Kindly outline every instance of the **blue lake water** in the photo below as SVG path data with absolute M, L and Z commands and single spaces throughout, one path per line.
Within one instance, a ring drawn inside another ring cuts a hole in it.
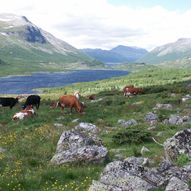
M 128 72 L 127 71 L 117 70 L 78 70 L 80 71 L 75 70 L 77 71 L 63 72 L 43 72 L 33 73 L 32 75 L 26 76 L 14 76 L 0 77 L 0 94 L 27 94 L 34 93 L 36 92 L 32 89 L 38 88 L 59 87 L 79 82 L 86 82 L 99 80 L 111 78 L 111 77 L 124 76 L 128 74 Z

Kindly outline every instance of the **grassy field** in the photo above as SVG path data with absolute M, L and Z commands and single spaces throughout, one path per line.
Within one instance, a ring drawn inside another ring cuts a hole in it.
M 125 140 L 126 138 L 119 135 L 128 133 L 136 129 L 140 132 L 148 133 L 147 129 L 149 125 L 144 119 L 145 115 L 149 112 L 153 111 L 153 107 L 158 103 L 171 103 L 173 106 L 173 110 L 156 110 L 160 121 L 157 125 L 157 128 L 149 133 L 161 143 L 176 132 L 181 129 L 188 127 L 190 125 L 174 126 L 165 125 L 160 122 L 172 114 L 185 115 L 191 114 L 191 107 L 190 109 L 191 100 L 184 103 L 180 103 L 181 97 L 191 92 L 188 86 L 191 82 L 191 71 L 187 70 L 165 69 L 148 69 L 137 73 L 133 73 L 125 77 L 120 77 L 94 82 L 74 84 L 68 87 L 60 88 L 44 89 L 44 94 L 42 94 L 42 102 L 40 108 L 37 112 L 37 116 L 33 118 L 15 122 L 10 119 L 14 113 L 20 110 L 22 102 L 11 110 L 8 108 L 0 108 L 0 148 L 6 150 L 0 153 L 0 190 L 30 191 L 37 190 L 57 191 L 61 190 L 68 191 L 87 191 L 93 179 L 98 179 L 102 170 L 108 162 L 115 160 L 117 153 L 126 157 L 140 155 L 140 150 L 143 145 L 150 149 L 150 153 L 145 155 L 154 160 L 155 164 L 158 164 L 164 155 L 163 148 L 150 140 L 139 142 L 136 141 L 136 133 L 131 138 L 131 143 Z M 100 164 L 71 164 L 59 166 L 54 166 L 50 164 L 50 160 L 55 152 L 57 142 L 63 130 L 71 129 L 78 124 L 71 121 L 78 118 L 82 122 L 89 122 L 95 124 L 100 130 L 99 136 L 102 138 L 104 146 L 108 147 L 109 155 L 108 160 Z M 59 96 L 68 93 L 72 93 L 76 90 L 80 90 L 82 96 L 80 99 L 85 102 L 86 106 L 85 114 L 81 115 L 77 113 L 70 114 L 67 108 L 64 115 L 59 108 L 53 110 L 48 107 L 52 100 L 57 100 Z M 124 97 L 121 91 L 123 86 L 128 84 L 132 84 L 144 88 L 144 93 L 131 98 Z M 122 119 L 127 120 L 132 118 L 138 121 L 138 125 L 132 128 L 124 129 L 117 123 L 118 119 Z M 96 99 L 101 98 L 99 102 L 92 103 L 85 97 L 90 94 L 96 94 Z M 54 123 L 59 123 L 64 124 L 62 128 L 55 127 Z M 160 133 L 163 136 L 156 136 Z

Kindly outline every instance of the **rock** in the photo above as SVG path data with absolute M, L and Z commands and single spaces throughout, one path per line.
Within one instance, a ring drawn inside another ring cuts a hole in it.
M 54 127 L 59 128 L 65 127 L 62 125 L 64 124 L 59 123 L 54 123 Z
M 141 148 L 141 155 L 144 155 L 144 153 L 149 152 L 150 152 L 150 150 L 144 146 Z
M 178 125 L 183 123 L 183 119 L 179 116 L 173 115 L 171 115 L 168 121 L 170 123 L 168 124 L 174 125 Z
M 3 153 L 7 150 L 1 147 L 0 148 L 0 153 Z
M 163 160 L 160 164 L 158 168 L 158 171 L 162 173 L 162 172 L 167 171 L 170 167 L 174 166 L 173 165 L 170 161 L 165 159 L 166 160 Z
M 131 119 L 127 121 L 123 120 L 124 119 L 119 119 L 118 122 L 118 124 L 122 125 L 120 126 L 126 127 L 126 128 L 130 126 L 134 126 L 138 124 L 136 120 L 132 119 Z
M 150 112 L 148 113 L 147 113 L 145 117 L 145 121 L 152 123 L 153 123 L 153 120 L 154 122 L 158 120 L 158 118 L 157 114 Z
M 80 124 L 76 126 L 75 129 L 76 130 L 84 131 L 89 132 L 93 133 L 91 134 L 98 133 L 98 128 L 94 125 L 90 123 L 86 123 L 82 122 L 80 123 L 78 123 Z
M 75 162 L 102 162 L 106 157 L 108 152 L 106 148 L 102 145 L 102 141 L 94 134 L 97 130 L 97 127 L 94 125 L 86 123 L 80 123 L 79 125 L 74 128 L 74 130 L 68 131 L 64 131 L 61 136 L 57 144 L 56 152 L 51 161 L 54 164 L 60 165 L 61 164 Z
M 115 161 L 107 165 L 102 173 L 99 181 L 94 181 L 89 190 L 90 191 L 98 191 L 109 190 L 118 191 L 116 190 L 123 191 L 145 191 L 151 189 L 156 188 L 156 186 L 162 185 L 164 182 L 164 178 L 157 174 L 156 170 L 147 168 L 140 164 L 144 161 L 144 157 L 139 160 L 139 158 L 133 157 L 132 158 L 128 158 L 123 161 Z
M 75 119 L 71 122 L 74 123 L 79 122 L 80 119 L 78 118 L 76 119 Z
M 173 108 L 171 104 L 161 104 L 160 103 L 156 104 L 156 106 L 152 109 L 158 109 L 171 110 Z
M 187 94 L 188 95 L 183 96 L 181 100 L 183 101 L 181 102 L 184 102 L 190 99 L 191 99 L 191 95 Z
M 179 155 L 182 154 L 187 154 L 190 159 L 191 159 L 191 129 L 186 129 L 178 132 L 172 137 L 166 140 L 163 145 L 164 145 L 165 155 L 167 159 L 172 161 L 176 160 Z
M 56 120 L 64 120 L 66 118 L 63 116 L 59 116 L 61 117 L 56 118 Z
M 188 184 L 176 177 L 172 177 L 169 181 L 168 185 L 166 187 L 165 191 L 190 191 L 189 186 L 188 188 Z
M 191 165 L 183 166 L 185 167 L 180 167 L 174 166 L 171 162 L 167 160 L 163 160 L 158 168 L 150 168 L 146 166 L 148 164 L 143 161 L 148 161 L 148 159 L 140 157 L 130 157 L 121 161 L 115 161 L 108 164 L 103 171 L 100 177 L 99 181 L 93 181 L 92 185 L 90 186 L 89 191 L 118 191 L 116 190 L 123 191 L 145 191 L 153 189 L 154 190 L 166 186 L 166 191 L 178 191 L 183 190 L 188 191 L 189 189 L 188 183 L 191 179 Z

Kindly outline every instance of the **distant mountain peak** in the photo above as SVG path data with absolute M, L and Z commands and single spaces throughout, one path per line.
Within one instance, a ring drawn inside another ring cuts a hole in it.
M 185 59 L 186 58 L 191 57 L 191 38 L 180 38 L 176 41 L 171 43 L 165 44 L 154 49 L 144 57 L 138 61 L 142 62 L 154 64 L 162 63 L 167 62 L 173 62 L 177 60 Z
M 134 62 L 138 59 L 142 57 L 149 52 L 146 49 L 135 47 L 120 45 L 118 45 L 110 50 L 94 49 L 82 49 L 83 52 L 92 57 L 98 60 L 99 61 L 106 63 L 119 63 L 130 62 Z
M 60 68 L 57 66 L 62 66 L 62 68 L 69 68 L 67 69 L 75 68 L 76 70 L 76 66 L 87 68 L 96 66 L 94 67 L 104 66 L 99 62 L 97 62 L 92 58 L 84 54 L 80 51 L 74 47 L 67 43 L 55 37 L 49 33 L 36 26 L 36 25 L 29 21 L 29 19 L 24 16 L 20 16 L 12 14 L 0 14 L 0 59 L 3 61 L 0 63 L 15 63 L 23 65 L 29 63 L 32 65 L 36 64 L 35 69 L 43 67 L 43 69 L 47 67 L 56 69 Z

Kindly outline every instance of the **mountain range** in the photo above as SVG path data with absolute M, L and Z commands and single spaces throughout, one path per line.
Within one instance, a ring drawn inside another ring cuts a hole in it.
M 143 57 L 137 61 L 142 62 L 144 62 L 150 64 L 169 64 L 173 65 L 174 63 L 174 67 L 180 64 L 181 65 L 190 65 L 191 67 L 191 38 L 183 38 L 179 39 L 175 42 L 170 43 L 157 47 L 151 51 Z
M 134 47 L 120 45 L 118 46 L 113 48 L 109 50 L 97 49 L 92 49 L 88 48 L 86 49 L 82 49 L 80 50 L 89 56 L 90 56 L 101 62 L 106 63 L 119 63 L 130 62 L 134 62 L 139 59 L 146 55 L 148 52 L 147 50 L 142 48 Z
M 51 34 L 39 28 L 28 20 L 25 16 L 19 16 L 12 14 L 0 14 L 0 65 L 2 69 L 4 68 L 7 70 L 34 71 L 52 70 L 84 68 L 89 68 L 104 67 L 101 63 L 83 53 L 69 44 L 55 37 Z

